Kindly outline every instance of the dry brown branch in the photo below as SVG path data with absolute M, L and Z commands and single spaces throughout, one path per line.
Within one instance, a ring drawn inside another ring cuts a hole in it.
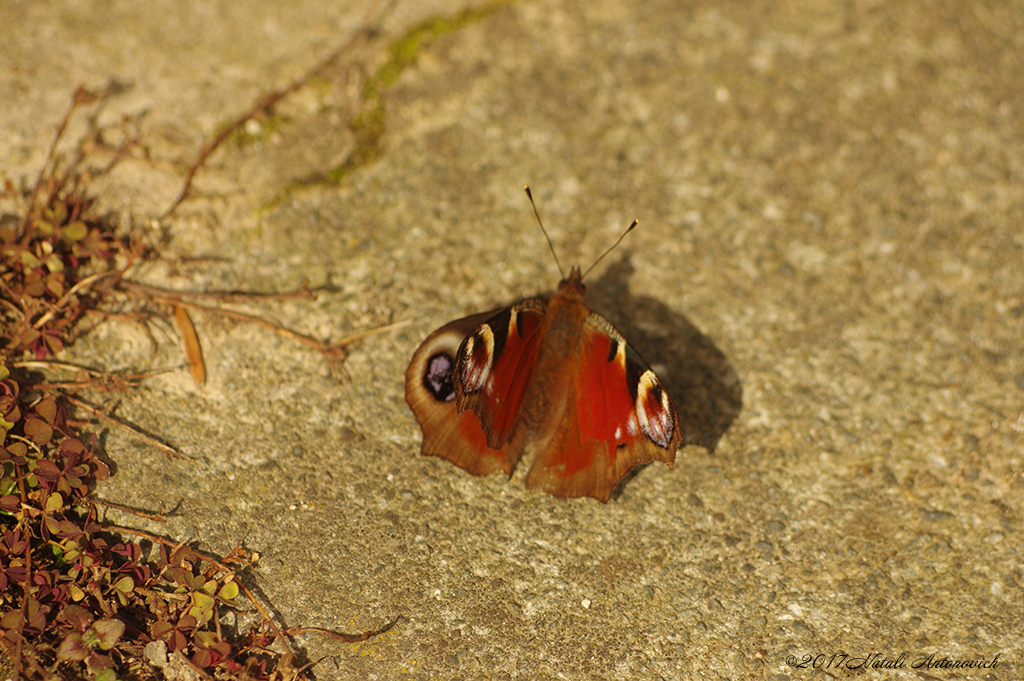
M 405 326 L 410 321 L 403 321 L 350 334 L 333 343 L 327 343 L 311 336 L 294 331 L 259 316 L 227 308 L 200 304 L 183 300 L 182 296 L 192 294 L 169 291 L 123 279 L 119 284 L 119 288 L 129 294 L 174 308 L 181 307 L 210 313 L 245 322 L 257 324 L 278 334 L 314 349 L 323 354 L 334 369 L 339 369 L 347 354 L 344 348 L 366 337 Z M 300 292 L 308 290 L 304 285 Z
M 340 641 L 347 643 L 351 643 L 362 642 L 391 630 L 396 624 L 404 618 L 400 615 L 378 629 L 370 630 L 365 630 L 357 634 L 340 633 L 316 627 L 312 627 L 290 628 L 283 631 L 287 636 L 294 636 L 305 633 L 315 633 Z
M 112 416 L 93 406 L 66 393 L 60 393 L 62 397 L 74 405 L 88 412 L 99 419 L 131 434 L 158 448 L 170 457 L 188 461 L 195 465 L 195 460 L 183 454 L 175 448 L 142 431 L 136 427 Z
M 24 214 L 20 228 L 23 243 L 27 244 L 30 237 L 29 227 L 32 220 L 39 191 L 47 177 L 47 172 L 54 160 L 57 146 L 74 112 L 78 106 L 90 103 L 100 97 L 104 93 L 92 93 L 79 86 L 75 91 L 70 105 L 57 129 L 44 163 L 40 170 L 38 177 Z
M 128 513 L 140 517 L 162 523 L 167 523 L 166 519 L 160 514 L 152 514 L 141 511 L 123 505 L 92 498 L 87 502 L 94 506 L 99 505 Z
M 274 294 L 252 293 L 241 291 L 217 291 L 213 292 L 201 291 L 179 291 L 161 288 L 127 279 L 123 279 L 118 285 L 121 289 L 137 291 L 155 297 L 171 297 L 177 299 L 213 298 L 222 301 L 226 301 L 238 299 L 251 300 L 267 300 L 316 299 L 316 294 L 310 290 L 308 280 L 303 282 L 297 290 L 291 292 Z
M 312 78 L 318 74 L 361 41 L 370 37 L 376 32 L 383 18 L 384 10 L 378 11 L 376 7 L 378 3 L 372 1 L 358 28 L 351 33 L 346 41 L 329 53 L 312 68 L 293 80 L 290 84 L 283 89 L 265 94 L 248 110 L 228 125 L 212 140 L 204 145 L 188 171 L 181 191 L 165 212 L 159 218 L 165 220 L 188 196 L 195 176 L 206 160 L 220 145 L 249 120 L 272 107 L 280 100 L 304 86 Z

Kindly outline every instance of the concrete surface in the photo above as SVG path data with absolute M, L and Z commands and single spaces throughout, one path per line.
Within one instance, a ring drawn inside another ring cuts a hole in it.
M 75 85 L 127 87 L 76 117 L 63 148 L 68 150 L 98 128 L 109 145 L 135 137 L 129 157 L 93 182 L 105 209 L 120 212 L 162 246 L 169 263 L 148 266 L 138 279 L 184 290 L 290 291 L 306 279 L 324 290 L 317 300 L 248 306 L 299 330 L 330 337 L 404 319 L 411 325 L 358 344 L 345 365 L 350 381 L 336 381 L 319 355 L 259 328 L 195 316 L 210 370 L 207 386 L 193 387 L 172 327 L 157 327 L 158 353 L 134 326 L 105 325 L 70 355 L 104 368 L 180 367 L 124 397 L 118 413 L 197 457 L 197 467 L 175 462 L 115 431 L 104 442 L 119 471 L 98 493 L 121 504 L 174 511 L 166 527 L 114 513 L 110 517 L 226 554 L 239 538 L 264 556 L 256 584 L 285 625 L 361 629 L 404 617 L 387 635 L 357 646 L 304 637 L 296 642 L 323 679 L 805 679 L 823 672 L 786 664 L 810 656 L 903 660 L 904 669 L 871 669 L 864 678 L 1010 679 L 1024 677 L 1022 541 L 1024 442 L 1024 6 L 1011 2 L 922 1 L 649 2 L 546 0 L 511 3 L 441 28 L 382 93 L 380 155 L 334 182 L 325 179 L 366 143 L 350 130 L 367 79 L 431 17 L 456 17 L 466 5 L 411 1 L 386 8 L 381 30 L 212 157 L 196 179 L 195 195 L 166 220 L 156 219 L 174 196 L 201 144 L 265 92 L 289 82 L 350 35 L 367 8 L 356 3 L 168 2 L 8 0 L 0 6 L 0 151 L 5 179 L 32 182 Z M 562 260 L 589 264 L 634 216 L 642 225 L 592 276 L 593 307 L 614 318 L 685 404 L 688 444 L 674 469 L 649 466 L 609 505 L 527 493 L 521 479 L 471 478 L 446 462 L 419 456 L 420 430 L 403 402 L 403 371 L 420 339 L 450 319 L 554 288 L 558 275 L 520 188 L 530 182 Z M 910 668 L 926 657 L 999 661 L 989 669 Z M 111 154 L 93 143 L 86 162 L 101 167 Z

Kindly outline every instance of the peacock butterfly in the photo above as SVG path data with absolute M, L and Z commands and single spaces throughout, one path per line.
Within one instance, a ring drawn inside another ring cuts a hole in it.
M 680 425 L 672 399 L 653 371 L 605 318 L 587 308 L 581 270 L 574 266 L 551 298 L 531 298 L 506 308 L 458 319 L 436 330 L 416 349 L 406 373 L 406 399 L 423 431 L 422 454 L 443 457 L 476 476 L 500 473 L 509 476 L 525 451 L 534 456 L 525 484 L 560 497 L 590 496 L 606 503 L 618 483 L 635 468 L 659 459 L 672 468 L 681 439 Z

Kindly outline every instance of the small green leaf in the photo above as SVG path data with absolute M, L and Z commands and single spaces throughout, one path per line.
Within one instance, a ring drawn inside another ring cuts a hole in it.
M 214 612 L 215 600 L 210 596 L 201 592 L 194 592 L 192 595 L 193 607 L 189 609 L 188 614 L 196 618 L 200 625 L 204 624 L 212 618 Z
M 193 610 L 197 610 L 201 612 L 212 610 L 214 603 L 214 599 L 205 593 L 197 592 L 192 594 Z M 195 614 L 190 611 L 190 614 Z
M 225 601 L 230 601 L 237 597 L 239 590 L 238 584 L 232 581 L 224 585 L 217 594 L 218 598 Z
M 200 646 L 206 648 L 212 647 L 214 645 L 219 642 L 220 638 L 216 631 L 201 631 L 194 634 L 194 641 Z
M 46 512 L 53 512 L 61 509 L 64 505 L 64 500 L 61 494 L 55 491 L 54 493 L 50 494 L 46 501 L 44 508 Z
M 64 271 L 64 263 L 60 255 L 56 253 L 52 253 L 46 258 L 45 265 L 51 273 L 58 273 Z
M 115 589 L 123 593 L 128 593 L 132 591 L 134 587 L 134 580 L 129 576 L 125 576 L 118 580 L 114 585 Z
M 65 226 L 61 231 L 60 238 L 69 241 L 74 242 L 82 240 L 88 233 L 88 226 L 83 221 L 75 221 Z

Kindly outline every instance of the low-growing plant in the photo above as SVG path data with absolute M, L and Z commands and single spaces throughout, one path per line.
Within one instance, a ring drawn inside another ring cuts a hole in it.
M 306 670 L 290 651 L 288 637 L 313 630 L 346 642 L 363 641 L 395 625 L 351 635 L 309 628 L 280 629 L 242 581 L 255 566 L 250 553 L 240 546 L 221 559 L 200 552 L 196 547 L 102 521 L 98 509 L 107 504 L 92 498 L 96 485 L 110 476 L 110 468 L 88 421 L 75 420 L 76 412 L 145 436 L 136 429 L 75 396 L 80 390 L 125 390 L 145 375 L 117 375 L 64 364 L 55 358 L 89 328 L 82 321 L 94 314 L 96 323 L 113 317 L 108 306 L 116 298 L 122 311 L 132 301 L 139 322 L 158 314 L 186 326 L 189 308 L 260 323 L 321 351 L 333 365 L 340 366 L 348 339 L 333 345 L 283 328 L 242 312 L 187 302 L 187 295 L 133 283 L 127 276 L 134 264 L 156 254 L 138 239 L 119 234 L 115 223 L 96 215 L 81 178 L 70 171 L 59 177 L 53 149 L 32 191 L 18 192 L 7 182 L 7 195 L 23 198 L 22 214 L 5 216 L 0 223 L 0 643 L 16 679 L 93 679 L 154 678 L 160 669 L 187 668 L 195 679 L 287 679 L 303 677 Z M 184 346 L 195 377 L 202 360 L 193 328 Z M 57 134 L 58 139 L 75 109 L 96 97 L 80 89 Z M 46 382 L 45 371 L 74 371 L 72 381 Z M 227 610 L 237 614 L 230 628 L 222 623 Z M 144 436 L 174 456 L 176 450 Z M 297 295 L 312 296 L 305 287 Z

